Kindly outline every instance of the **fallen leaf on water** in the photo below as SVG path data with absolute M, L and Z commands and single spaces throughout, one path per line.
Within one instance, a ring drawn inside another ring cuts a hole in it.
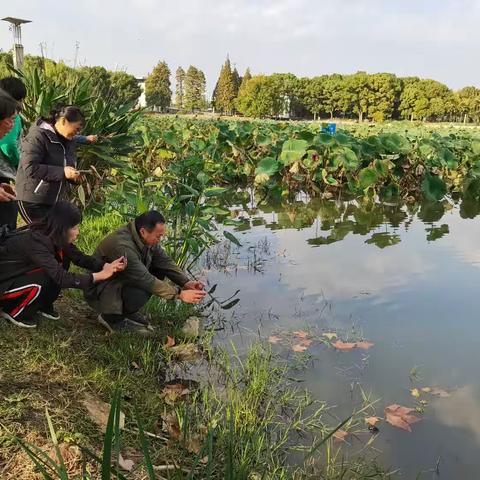
M 374 344 L 370 342 L 364 341 L 360 341 L 362 342 L 356 342 L 356 348 L 364 349 L 367 350 L 374 346 Z
M 187 343 L 174 346 L 169 349 L 175 356 L 181 360 L 186 361 L 194 361 L 198 359 L 200 355 L 198 348 L 195 344 L 191 343 Z
M 373 416 L 371 417 L 369 417 L 365 418 L 365 422 L 367 425 L 374 426 L 378 423 L 379 423 L 381 419 L 379 417 Z
M 303 352 L 307 350 L 308 348 L 308 347 L 300 343 L 292 346 L 292 351 L 297 352 Z
M 293 334 L 296 338 L 303 339 L 305 339 L 309 337 L 309 333 L 302 330 L 299 331 L 294 331 Z
M 121 469 L 128 472 L 132 471 L 133 467 L 134 467 L 134 463 L 133 461 L 128 459 L 124 459 L 120 453 L 119 455 L 118 464 Z
M 410 425 L 415 423 L 421 420 L 414 408 L 405 407 L 397 404 L 393 404 L 385 408 L 386 421 L 393 426 L 403 429 L 410 432 L 412 431 Z
M 421 390 L 432 395 L 443 398 L 450 397 L 451 393 L 444 389 L 436 387 L 425 387 Z
M 331 341 L 332 339 L 337 338 L 338 338 L 337 334 L 333 332 L 325 332 L 327 333 L 323 333 L 323 336 L 327 338 L 327 339 Z
M 350 434 L 348 432 L 340 429 L 335 432 L 333 436 L 334 438 L 340 440 L 345 441 L 346 437 Z
M 175 345 L 175 341 L 173 337 L 167 336 L 167 343 L 165 345 L 165 349 L 169 349 Z
M 89 395 L 85 395 L 82 402 L 86 409 L 92 421 L 102 428 L 103 431 L 105 431 L 107 424 L 110 411 L 110 405 L 104 402 L 94 398 Z M 120 428 L 123 429 L 125 424 L 125 416 L 123 412 L 120 412 Z
M 413 397 L 418 398 L 420 397 L 420 393 L 418 389 L 416 388 L 415 388 L 410 391 L 410 392 Z
M 332 345 L 339 350 L 346 351 L 356 348 L 356 343 L 352 343 L 344 342 L 340 340 L 338 340 Z
M 187 396 L 191 391 L 183 384 L 178 383 L 176 384 L 172 384 L 166 385 L 162 392 L 164 397 L 165 403 L 170 405 L 174 405 L 177 401 L 182 399 L 182 398 Z
M 282 340 L 281 337 L 274 335 L 268 337 L 268 342 L 272 344 L 276 344 L 278 343 Z

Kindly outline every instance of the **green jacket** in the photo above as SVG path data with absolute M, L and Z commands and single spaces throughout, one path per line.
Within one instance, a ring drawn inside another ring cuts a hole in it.
M 2 138 L 0 140 L 0 177 L 9 178 L 15 180 L 17 168 L 20 160 L 20 153 L 19 144 L 22 131 L 22 124 L 20 115 L 16 114 L 13 128 Z
M 101 313 L 108 314 L 121 314 L 123 305 L 121 294 L 122 286 L 128 284 L 143 288 L 150 293 L 159 297 L 167 299 L 177 298 L 180 289 L 162 279 L 166 277 L 181 288 L 189 279 L 183 272 L 166 254 L 160 246 L 148 247 L 140 239 L 133 221 L 106 237 L 99 245 L 96 251 L 95 256 L 105 262 L 110 262 L 126 254 L 128 262 L 126 270 L 117 274 L 110 280 L 92 285 L 85 293 L 85 298 L 91 307 Z

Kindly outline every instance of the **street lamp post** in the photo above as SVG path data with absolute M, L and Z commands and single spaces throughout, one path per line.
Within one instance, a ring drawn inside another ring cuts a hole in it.
M 21 24 L 31 23 L 31 21 L 12 17 L 7 17 L 2 19 L 4 21 L 10 23 L 10 30 L 13 31 L 14 41 L 14 50 L 13 54 L 14 68 L 18 70 L 22 69 L 24 56 L 23 49 L 21 34 Z

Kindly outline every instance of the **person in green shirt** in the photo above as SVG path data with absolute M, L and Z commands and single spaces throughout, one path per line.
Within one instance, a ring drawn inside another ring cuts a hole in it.
M 0 139 L 0 184 L 10 184 L 14 182 L 20 158 L 19 143 L 22 131 L 22 122 L 19 112 L 27 92 L 24 83 L 17 77 L 10 76 L 0 79 L 0 88 L 12 97 L 18 104 L 17 114 L 15 115 L 13 127 L 4 137 Z M 9 202 L 2 204 L 0 223 L 9 225 L 12 229 L 16 227 L 17 215 L 17 204 L 14 200 Z

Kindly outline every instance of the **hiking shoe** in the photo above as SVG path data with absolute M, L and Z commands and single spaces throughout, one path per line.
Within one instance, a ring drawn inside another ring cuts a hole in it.
M 54 309 L 53 305 L 48 305 L 50 306 L 44 307 L 38 312 L 41 316 L 53 320 L 59 320 L 60 318 L 60 314 Z
M 102 315 L 100 314 L 97 319 L 99 323 L 111 333 L 138 333 L 144 335 L 149 335 L 151 332 L 144 327 L 130 322 L 125 319 L 115 322 L 111 322 L 111 323 L 104 319 Z
M 7 313 L 1 310 L 0 311 L 0 317 L 1 317 L 9 321 L 13 324 L 19 327 L 32 329 L 37 327 L 37 321 L 33 319 L 21 319 L 23 320 L 16 319 L 12 317 Z
M 153 331 L 153 327 L 146 317 L 144 316 L 139 312 L 134 312 L 136 313 L 128 314 L 126 315 L 126 319 L 129 323 L 146 328 L 148 330 L 149 330 Z

